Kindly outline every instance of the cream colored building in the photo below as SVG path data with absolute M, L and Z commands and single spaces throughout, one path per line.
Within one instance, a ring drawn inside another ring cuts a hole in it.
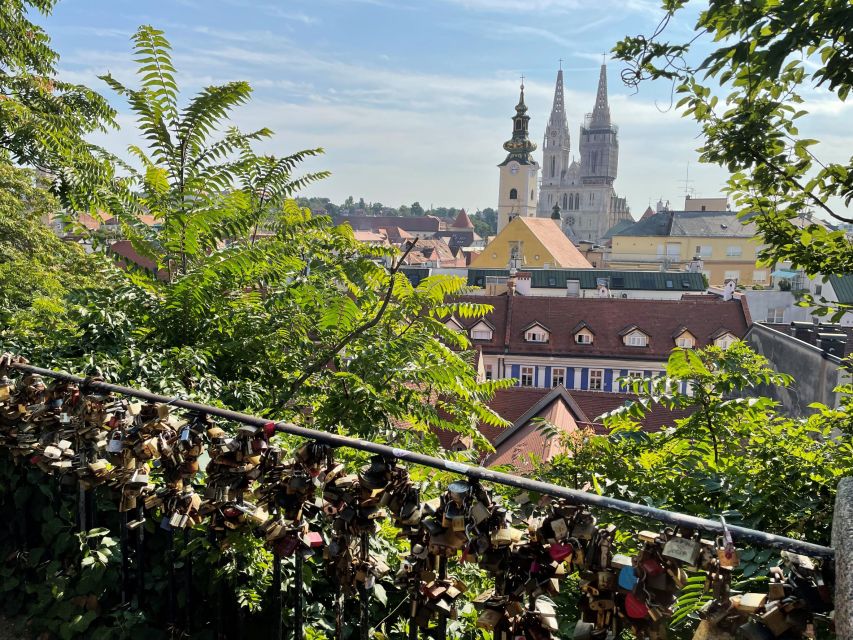
M 711 285 L 721 285 L 730 280 L 735 280 L 738 284 L 748 286 L 755 284 L 765 286 L 770 284 L 770 269 L 756 265 L 760 241 L 755 237 L 756 229 L 753 223 L 743 224 L 734 211 L 661 211 L 613 235 L 606 267 L 613 269 L 635 269 L 696 270 L 705 274 Z
M 590 269 L 592 266 L 562 231 L 558 222 L 547 218 L 517 216 L 512 219 L 469 265 L 471 269 L 573 268 Z

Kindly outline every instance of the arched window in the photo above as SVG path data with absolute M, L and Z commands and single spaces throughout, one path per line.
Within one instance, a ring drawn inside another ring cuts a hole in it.
M 568 209 L 567 200 L 567 194 L 564 194 L 563 197 L 563 209 Z
M 551 156 L 551 177 L 555 177 L 555 156 Z
M 530 200 L 533 201 L 535 196 L 535 191 L 533 190 L 531 190 L 530 195 Z
M 579 209 L 580 203 L 580 195 L 581 194 L 577 193 L 575 195 L 575 208 L 576 210 Z
M 509 193 L 509 199 L 512 200 L 517 200 L 518 198 L 517 189 L 513 188 L 512 188 Z

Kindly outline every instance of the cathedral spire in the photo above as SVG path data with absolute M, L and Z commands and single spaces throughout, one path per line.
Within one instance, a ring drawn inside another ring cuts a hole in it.
M 606 64 L 601 64 L 600 75 L 595 105 L 592 114 L 591 123 L 593 127 L 606 127 L 610 126 L 610 111 L 608 102 L 607 85 Z
M 528 127 L 530 118 L 527 114 L 527 107 L 524 100 L 524 85 L 522 76 L 522 83 L 520 89 L 520 96 L 519 101 L 515 108 L 516 114 L 513 118 L 513 129 L 512 138 L 508 141 L 504 143 L 503 148 L 509 152 L 503 164 L 515 160 L 522 164 L 530 164 L 534 162 L 530 156 L 531 153 L 536 150 L 537 146 L 528 136 Z

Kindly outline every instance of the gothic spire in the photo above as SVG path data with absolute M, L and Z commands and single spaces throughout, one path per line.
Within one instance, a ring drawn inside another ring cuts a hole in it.
M 568 150 L 570 146 L 570 139 L 564 102 L 564 96 L 563 73 L 561 68 L 558 72 L 552 108 L 547 128 L 545 134 L 545 142 L 546 146 L 559 147 L 563 147 Z
M 509 152 L 503 164 L 505 164 L 512 160 L 516 160 L 521 164 L 531 164 L 533 161 L 530 155 L 538 146 L 528 138 L 528 126 L 530 118 L 527 114 L 527 107 L 524 101 L 524 84 L 522 79 L 519 102 L 516 106 L 516 114 L 513 118 L 513 129 L 512 138 L 508 141 L 504 143 L 503 148 Z
M 607 91 L 607 87 L 606 64 L 601 64 L 600 75 L 595 105 L 592 113 L 591 126 L 595 128 L 602 127 L 608 127 L 611 125 Z

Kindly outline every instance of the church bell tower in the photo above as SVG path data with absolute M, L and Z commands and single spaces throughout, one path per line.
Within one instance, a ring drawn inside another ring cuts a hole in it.
M 501 231 L 511 219 L 517 216 L 535 217 L 538 204 L 538 179 L 539 165 L 531 156 L 538 146 L 529 139 L 528 130 L 529 118 L 524 100 L 524 86 L 522 81 L 519 102 L 516 107 L 516 113 L 513 117 L 513 127 L 512 138 L 502 146 L 508 153 L 505 160 L 499 165 L 500 177 L 497 232 Z

